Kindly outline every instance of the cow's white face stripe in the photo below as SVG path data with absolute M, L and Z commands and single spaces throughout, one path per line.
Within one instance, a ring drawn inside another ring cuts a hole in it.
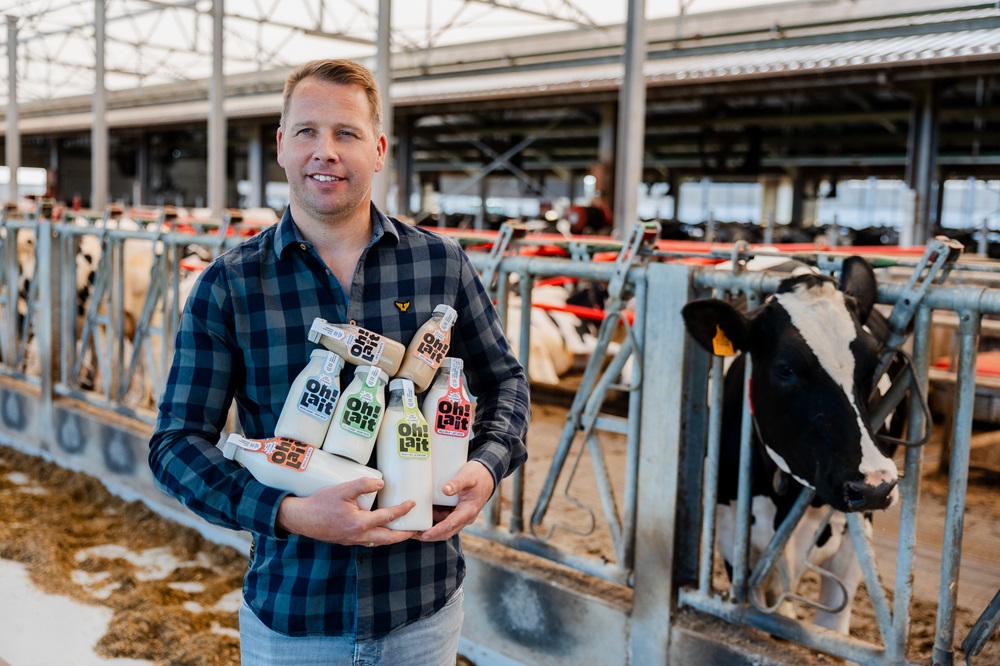
M 878 450 L 870 436 L 854 399 L 854 381 L 855 359 L 849 345 L 857 338 L 857 331 L 842 294 L 833 283 L 825 282 L 818 287 L 810 289 L 801 284 L 796 286 L 793 291 L 774 295 L 778 302 L 787 312 L 793 325 L 799 332 L 824 369 L 844 392 L 854 411 L 861 437 L 862 460 L 858 470 L 862 475 L 886 473 L 896 476 L 896 466 Z
M 810 488 L 814 488 L 814 485 L 794 474 L 790 469 L 787 463 L 782 456 L 772 449 L 765 443 L 764 446 L 768 454 L 778 467 L 783 471 L 791 476 L 802 485 Z

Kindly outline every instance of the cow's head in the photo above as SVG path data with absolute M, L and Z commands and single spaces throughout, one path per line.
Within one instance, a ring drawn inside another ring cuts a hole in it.
M 843 512 L 888 508 L 898 496 L 896 465 L 880 448 L 870 428 L 867 404 L 881 345 L 865 324 L 873 314 L 876 291 L 875 275 L 867 262 L 856 256 L 845 261 L 840 286 L 831 278 L 816 274 L 791 277 L 781 282 L 776 293 L 757 309 L 747 314 L 718 299 L 695 300 L 683 308 L 684 321 L 691 335 L 704 347 L 713 352 L 713 340 L 728 339 L 735 350 L 749 354 L 752 361 L 751 401 L 758 434 L 773 462 L 800 482 L 816 489 L 818 497 Z

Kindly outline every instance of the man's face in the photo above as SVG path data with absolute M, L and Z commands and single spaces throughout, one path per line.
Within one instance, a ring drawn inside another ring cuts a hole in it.
M 290 203 L 296 220 L 327 224 L 349 219 L 354 215 L 362 215 L 367 219 L 373 175 L 383 168 L 387 143 L 385 135 L 375 135 L 368 100 L 362 88 L 354 85 L 331 84 L 311 77 L 303 80 L 295 87 L 290 98 L 284 124 L 277 132 L 278 163 L 285 169 L 290 189 Z

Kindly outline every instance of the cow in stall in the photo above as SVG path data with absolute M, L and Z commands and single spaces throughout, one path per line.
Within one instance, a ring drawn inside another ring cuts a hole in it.
M 557 281 L 544 281 L 533 287 L 531 294 L 532 305 L 530 326 L 529 355 L 527 366 L 529 380 L 533 383 L 558 385 L 561 378 L 577 366 L 580 361 L 586 362 L 596 349 L 598 327 L 595 322 L 585 320 L 567 310 L 567 305 L 591 309 L 602 309 L 604 301 L 602 289 L 597 284 L 573 284 Z M 520 355 L 521 297 L 515 290 L 508 299 L 507 336 L 515 355 Z M 609 346 L 608 354 L 614 354 L 619 347 L 617 341 Z M 511 276 L 513 283 L 517 284 L 516 276 Z
M 681 310 L 688 332 L 703 348 L 723 356 L 740 351 L 725 376 L 718 489 L 716 545 L 732 575 L 736 500 L 745 357 L 752 358 L 750 401 L 754 425 L 752 436 L 752 516 L 750 565 L 752 569 L 804 486 L 815 488 L 815 498 L 781 555 L 778 566 L 786 568 L 790 581 L 798 581 L 812 537 L 830 506 L 835 510 L 828 525 L 809 554 L 809 560 L 839 577 L 845 585 L 848 601 L 841 611 L 817 610 L 815 623 L 846 634 L 850 627 L 851 601 L 862 578 L 843 512 L 870 512 L 887 508 L 898 499 L 898 472 L 890 451 L 869 427 L 869 403 L 879 354 L 888 332 L 887 320 L 874 308 L 877 288 L 874 272 L 864 258 L 852 257 L 844 261 L 839 285 L 832 277 L 814 273 L 783 278 L 775 294 L 749 313 L 717 298 L 692 301 Z M 832 610 L 844 601 L 839 586 L 822 576 L 819 602 Z M 773 606 L 782 590 L 777 575 L 765 582 L 766 603 Z M 795 618 L 791 602 L 785 600 L 778 612 Z M 864 522 L 870 538 L 870 521 Z

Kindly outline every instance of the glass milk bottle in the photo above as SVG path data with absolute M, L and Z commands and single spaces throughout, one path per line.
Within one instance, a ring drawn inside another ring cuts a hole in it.
M 223 455 L 230 460 L 234 460 L 249 470 L 256 480 L 266 485 L 304 497 L 308 496 L 323 488 L 364 477 L 380 479 L 382 475 L 376 470 L 340 457 L 326 453 L 314 447 L 295 440 L 284 438 L 273 438 L 261 440 L 248 439 L 232 433 L 222 447 Z M 370 511 L 377 493 L 372 492 L 357 497 L 359 508 Z
M 347 362 L 356 365 L 376 365 L 391 376 L 395 374 L 399 368 L 406 349 L 402 344 L 389 338 L 352 324 L 329 324 L 325 319 L 316 317 L 308 333 L 308 339 L 312 342 L 319 344 L 343 357 Z
M 428 424 L 432 455 L 433 504 L 443 506 L 457 506 L 458 495 L 446 496 L 442 490 L 443 485 L 453 478 L 468 460 L 468 449 L 474 413 L 474 407 L 466 390 L 462 359 L 449 357 L 444 359 L 437 377 L 424 398 L 421 410 Z
M 430 384 L 450 347 L 451 331 L 457 317 L 457 312 L 451 307 L 445 304 L 440 304 L 434 308 L 432 317 L 419 328 L 407 348 L 401 365 L 394 377 L 412 380 L 417 393 L 423 392 Z
M 407 379 L 393 379 L 389 385 L 389 395 L 385 421 L 379 433 L 377 444 L 377 462 L 385 484 L 378 494 L 379 507 L 393 506 L 408 500 L 414 500 L 417 504 L 407 514 L 386 525 L 390 529 L 423 531 L 433 526 L 432 501 L 432 480 L 431 455 L 428 425 L 418 407 L 413 382 Z
M 340 394 L 340 385 L 339 374 L 344 364 L 343 359 L 333 352 L 322 349 L 312 350 L 309 362 L 292 383 L 275 428 L 275 436 L 293 439 L 317 447 L 322 445 Z
M 353 380 L 343 392 L 334 413 L 330 427 L 322 444 L 322 451 L 343 456 L 362 464 L 367 463 L 375 446 L 377 434 L 385 414 L 384 388 L 388 380 L 388 375 L 376 366 L 358 366 L 355 370 Z

